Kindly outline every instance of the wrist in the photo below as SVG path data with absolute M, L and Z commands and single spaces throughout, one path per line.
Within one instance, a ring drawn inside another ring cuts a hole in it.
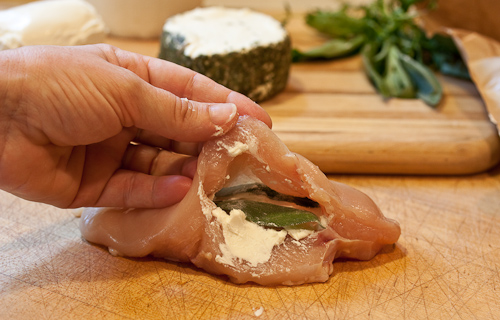
M 23 81 L 24 77 L 21 72 L 21 67 L 22 53 L 15 49 L 7 49 L 9 50 L 0 51 L 0 131 L 0 165 L 5 146 L 12 130 L 12 122 L 14 117 L 18 111 L 18 107 L 20 103 Z
M 21 63 L 23 54 L 16 49 L 8 49 L 10 50 L 0 51 L 0 120 L 7 121 L 15 114 L 17 108 L 18 108 L 21 97 L 22 88 L 26 75 L 22 70 L 23 68 Z

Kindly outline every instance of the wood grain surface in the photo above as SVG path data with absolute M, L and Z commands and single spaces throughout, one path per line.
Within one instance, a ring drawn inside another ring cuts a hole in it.
M 374 89 L 363 72 L 359 55 L 341 60 L 301 63 L 292 65 L 289 82 L 284 92 L 261 104 L 273 118 L 273 129 L 292 151 L 302 154 L 319 166 L 323 171 L 332 173 L 449 174 L 467 174 L 485 171 L 500 161 L 500 139 L 496 127 L 490 122 L 483 102 L 472 82 L 444 76 L 439 77 L 444 89 L 444 98 L 436 110 L 415 99 L 394 99 L 384 100 Z M 294 47 L 305 49 L 320 44 L 325 39 L 304 24 L 303 14 L 294 14 L 287 25 Z M 121 39 L 109 39 L 108 42 L 121 48 L 153 56 L 158 56 L 159 46 L 158 41 L 129 41 Z M 283 13 L 272 14 L 279 19 L 283 19 Z
M 340 261 L 334 263 L 335 272 L 326 283 L 289 287 L 262 287 L 254 285 L 235 285 L 187 265 L 153 259 L 130 259 L 111 256 L 105 249 L 91 245 L 82 240 L 78 228 L 79 221 L 71 212 L 36 203 L 31 203 L 0 192 L 0 319 L 286 319 L 497 319 L 500 312 L 500 167 L 487 173 L 463 177 L 331 176 L 335 180 L 350 184 L 371 196 L 386 215 L 399 221 L 402 227 L 402 236 L 394 248 L 389 248 L 368 262 Z M 263 312 L 258 318 L 255 313 L 262 308 Z
M 111 256 L 104 248 L 91 245 L 82 239 L 78 228 L 79 220 L 72 211 L 26 201 L 0 191 L 0 319 L 341 319 L 500 319 L 500 165 L 484 172 L 460 176 L 452 175 L 329 175 L 331 179 L 346 183 L 363 191 L 374 199 L 386 216 L 398 220 L 402 228 L 401 238 L 394 247 L 388 248 L 369 261 L 336 261 L 334 275 L 325 283 L 288 287 L 263 287 L 255 285 L 234 285 L 219 277 L 212 276 L 189 265 L 148 258 L 132 259 Z M 403 136 L 412 132 L 414 137 L 425 133 L 439 139 L 450 130 L 449 138 L 457 133 L 475 131 L 472 141 L 465 138 L 460 152 L 470 158 L 470 150 L 480 136 L 488 136 L 492 129 L 481 110 L 481 101 L 472 85 L 446 78 L 445 105 L 435 112 L 420 104 L 396 99 L 386 103 L 378 98 L 358 69 L 360 60 L 352 58 L 340 62 L 295 65 L 287 91 L 264 105 L 273 116 L 275 127 L 284 138 L 289 137 L 285 127 L 292 123 L 302 133 L 301 142 L 309 144 L 311 131 L 328 130 L 313 122 L 294 121 L 295 116 L 323 118 L 326 112 L 335 114 L 335 124 L 343 134 L 345 151 L 353 152 L 352 161 L 367 156 L 368 152 L 354 157 L 355 144 L 350 139 L 369 147 L 370 141 L 362 142 L 361 135 L 381 130 L 391 122 L 393 127 L 392 135 Z M 155 56 L 158 51 L 158 41 L 135 41 L 109 38 L 108 42 L 124 49 Z M 479 151 L 490 148 L 491 159 L 476 158 L 482 165 L 468 171 L 483 171 L 495 162 L 494 139 L 483 143 Z M 453 163 L 438 155 L 426 170 Z M 365 168 L 359 172 L 374 170 L 381 164 L 357 163 Z M 306 106 L 290 114 L 288 108 L 294 102 Z M 325 104 L 326 95 L 335 94 L 335 103 Z M 406 153 L 403 144 L 398 151 L 403 160 Z M 336 150 L 335 158 L 348 159 L 347 153 L 340 156 Z M 392 142 L 383 147 L 394 153 Z M 340 159 L 335 170 L 343 171 Z M 331 133 L 332 140 L 338 140 L 340 135 Z M 411 123 L 411 119 L 418 119 L 419 127 Z M 445 119 L 450 127 L 439 127 Z M 408 137 L 408 149 L 415 147 Z M 398 171 L 409 170 L 403 165 Z M 355 136 L 349 139 L 346 131 Z
M 275 131 L 291 150 L 304 155 L 326 172 L 339 173 L 401 173 L 424 174 L 459 174 L 480 172 L 490 168 L 500 160 L 500 141 L 496 127 L 489 121 L 484 104 L 472 83 L 447 77 L 440 77 L 444 90 L 443 100 L 436 110 L 415 99 L 382 99 L 375 91 L 362 70 L 361 58 L 357 57 L 332 61 L 294 64 L 286 92 L 262 104 L 273 118 Z M 291 35 L 293 46 L 304 49 L 323 43 L 324 39 L 304 23 L 303 15 L 299 14 L 290 19 L 287 27 Z

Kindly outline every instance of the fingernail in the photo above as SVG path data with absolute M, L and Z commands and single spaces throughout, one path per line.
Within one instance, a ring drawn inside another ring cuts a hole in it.
M 209 109 L 209 115 L 212 122 L 216 125 L 223 125 L 225 124 L 235 117 L 237 110 L 236 105 L 232 103 L 225 103 L 223 104 L 215 104 L 210 106 Z

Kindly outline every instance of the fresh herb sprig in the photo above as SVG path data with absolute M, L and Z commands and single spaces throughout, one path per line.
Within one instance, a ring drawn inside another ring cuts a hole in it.
M 246 216 L 246 220 L 253 222 L 261 226 L 272 228 L 296 228 L 312 230 L 322 229 L 319 218 L 311 212 L 305 210 L 268 203 L 249 200 L 247 199 L 235 199 L 231 200 L 214 201 L 216 205 L 228 213 L 235 209 L 242 210 Z
M 311 60 L 340 58 L 359 53 L 361 54 L 364 70 L 375 87 L 383 97 L 418 98 L 433 107 L 438 105 L 442 97 L 442 88 L 431 68 L 435 68 L 444 74 L 469 79 L 468 71 L 452 39 L 446 35 L 437 34 L 430 38 L 426 34 L 424 30 L 415 23 L 416 14 L 410 10 L 414 4 L 422 0 L 394 0 L 387 2 L 376 0 L 368 5 L 357 7 L 345 5 L 338 11 L 327 11 L 317 10 L 306 15 L 306 23 L 310 26 L 332 38 L 319 46 L 306 51 L 292 49 L 292 58 L 294 62 Z
M 262 226 L 272 228 L 293 228 L 314 230 L 323 228 L 318 217 L 307 209 L 319 208 L 319 204 L 308 198 L 292 196 L 280 193 L 263 184 L 257 183 L 246 184 L 223 188 L 216 193 L 214 199 L 214 203 L 219 207 L 228 213 L 234 209 L 242 210 L 246 216 L 246 220 L 250 221 Z M 282 205 L 265 202 L 255 201 L 243 198 L 245 194 L 262 196 L 270 200 L 276 201 Z M 293 205 L 299 205 L 305 209 L 298 209 Z

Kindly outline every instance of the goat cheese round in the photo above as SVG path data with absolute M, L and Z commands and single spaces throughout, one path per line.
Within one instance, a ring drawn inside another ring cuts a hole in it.
M 279 22 L 270 16 L 246 8 L 240 9 L 220 7 L 208 7 L 195 9 L 169 18 L 164 25 L 161 43 L 160 58 L 185 66 L 205 75 L 217 82 L 231 89 L 244 94 L 257 101 L 261 101 L 271 97 L 283 90 L 287 83 L 291 59 L 291 43 L 287 32 Z

